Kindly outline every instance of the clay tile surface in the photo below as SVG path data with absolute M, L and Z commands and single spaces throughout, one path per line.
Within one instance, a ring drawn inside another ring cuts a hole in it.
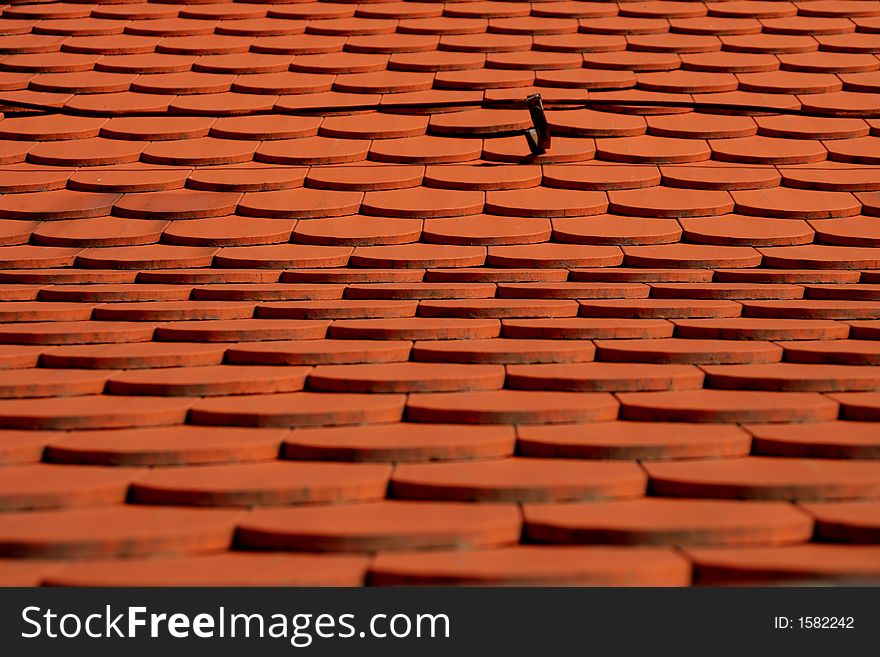
M 163 559 L 90 560 L 71 565 L 46 577 L 46 583 L 57 586 L 162 586 L 166 585 L 215 586 L 221 583 L 225 586 L 358 586 L 364 583 L 369 559 L 361 556 L 333 555 L 310 555 L 291 553 L 258 553 L 228 552 L 213 555 L 174 557 Z
M 741 546 L 798 543 L 808 540 L 813 530 L 812 518 L 785 503 L 762 503 L 725 500 L 694 500 L 645 498 L 631 501 L 612 501 L 593 504 L 578 503 L 570 504 L 527 505 L 524 510 L 525 532 L 532 540 L 549 543 L 601 543 L 624 544 Z
M 257 509 L 247 514 L 239 524 L 239 540 L 246 546 L 267 549 L 358 552 L 384 550 L 494 547 L 516 543 L 521 532 L 521 517 L 515 504 L 477 504 L 453 502 L 383 501 L 368 504 L 302 507 L 294 508 Z
M 672 551 L 661 548 L 632 549 L 613 547 L 523 546 L 465 552 L 447 551 L 396 554 L 388 552 L 379 554 L 370 568 L 369 582 L 374 585 L 520 585 L 630 586 L 634 585 L 683 586 L 690 582 L 690 573 L 685 562 Z
M 876 2 L 363 2 L 83 4 L 51 1 L 3 7 L 0 137 L 0 475 L 0 582 L 27 585 L 698 585 L 878 577 L 880 418 L 880 13 Z M 551 143 L 533 151 L 524 133 L 534 126 L 524 98 L 541 95 Z
M 800 581 L 804 580 L 843 584 L 863 579 L 876 577 L 878 553 L 876 546 L 835 544 L 807 543 L 799 545 L 780 547 L 739 549 L 691 549 L 686 552 L 695 565 L 695 581 L 711 585 L 728 585 L 734 582 L 755 585 L 766 584 L 770 582 Z
M 484 462 L 435 464 L 412 464 L 397 466 L 391 481 L 391 493 L 394 497 L 406 499 L 441 499 L 486 502 L 547 502 L 586 499 L 611 499 L 637 497 L 643 494 L 645 483 L 643 472 L 632 463 L 605 463 L 593 461 L 517 458 L 509 458 Z

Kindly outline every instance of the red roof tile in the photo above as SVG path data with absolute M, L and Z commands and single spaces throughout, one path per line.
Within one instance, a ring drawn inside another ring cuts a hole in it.
M 843 583 L 877 576 L 878 552 L 876 546 L 851 546 L 840 544 L 807 543 L 801 545 L 769 548 L 729 549 L 699 549 L 689 550 L 685 553 L 693 560 L 696 581 L 705 584 L 728 584 L 732 583 L 765 584 L 770 581 L 826 581 Z
M 0 557 L 0 585 L 691 584 L 877 577 L 878 562 L 877 540 L 880 295 L 880 224 L 878 2 L 694 2 L 204 3 L 13 4 L 3 10 L 0 68 L 0 449 Z M 552 140 L 544 153 L 533 153 L 522 132 L 534 125 L 523 99 L 540 93 Z
M 553 547 L 523 546 L 464 552 L 431 551 L 403 554 L 380 553 L 371 566 L 369 582 L 374 585 L 554 585 L 627 586 L 632 585 L 681 586 L 690 583 L 690 573 L 687 563 L 672 551 L 648 548 L 636 549 L 599 547 Z
M 539 457 L 660 460 L 665 459 L 730 457 L 747 455 L 750 447 L 750 436 L 735 425 L 714 425 L 708 433 L 704 426 L 693 424 L 654 422 L 648 423 L 619 421 L 570 425 L 531 425 L 517 427 L 517 448 L 524 455 Z
M 805 541 L 812 535 L 813 525 L 810 517 L 786 503 L 758 503 L 754 502 L 664 499 L 646 499 L 594 503 L 527 505 L 524 509 L 525 535 L 532 540 L 553 543 L 607 543 L 618 544 L 743 546 L 794 543 Z
M 744 427 L 753 437 L 753 452 L 758 454 L 778 456 L 829 458 L 854 458 L 869 459 L 873 458 L 878 438 L 875 432 L 875 426 L 869 422 L 830 422 L 830 423 L 754 425 L 748 425 Z
M 363 556 L 325 555 L 285 553 L 256 553 L 230 552 L 221 554 L 161 559 L 91 560 L 77 563 L 43 576 L 48 583 L 57 586 L 161 586 L 168 585 L 215 586 L 222 582 L 224 586 L 357 586 L 363 584 L 369 559 Z
M 239 541 L 249 547 L 336 552 L 418 549 L 422 548 L 489 547 L 513 544 L 519 539 L 521 525 L 520 513 L 514 504 L 473 504 L 458 502 L 443 502 L 386 501 L 367 504 L 258 509 L 249 512 L 239 525 Z M 0 525 L 0 551 L 2 551 L 2 525 Z

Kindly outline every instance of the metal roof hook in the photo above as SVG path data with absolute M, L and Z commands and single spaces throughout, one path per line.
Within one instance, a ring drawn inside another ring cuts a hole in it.
M 544 110 L 540 94 L 534 94 L 526 97 L 525 101 L 533 123 L 533 127 L 526 130 L 525 134 L 530 150 L 533 155 L 539 155 L 544 153 L 550 148 L 551 142 L 550 130 Z

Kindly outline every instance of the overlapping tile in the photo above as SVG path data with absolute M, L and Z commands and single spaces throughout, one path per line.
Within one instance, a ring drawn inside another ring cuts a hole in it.
M 16 4 L 3 8 L 0 68 L 0 461 L 7 474 L 0 489 L 0 584 L 67 585 L 707 584 L 880 578 L 877 540 L 880 296 L 878 28 L 876 3 L 843 1 L 678 3 L 490 2 L 350 3 Z M 538 93 L 543 97 L 553 143 L 535 157 L 520 133 L 533 123 L 523 107 L 497 105 Z

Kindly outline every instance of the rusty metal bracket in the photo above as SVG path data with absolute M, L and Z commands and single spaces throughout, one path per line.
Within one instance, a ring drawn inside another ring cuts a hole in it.
M 544 153 L 550 148 L 551 142 L 551 137 L 549 127 L 540 94 L 534 94 L 526 97 L 525 101 L 533 123 L 533 127 L 524 131 L 531 153 L 535 155 L 539 155 Z

